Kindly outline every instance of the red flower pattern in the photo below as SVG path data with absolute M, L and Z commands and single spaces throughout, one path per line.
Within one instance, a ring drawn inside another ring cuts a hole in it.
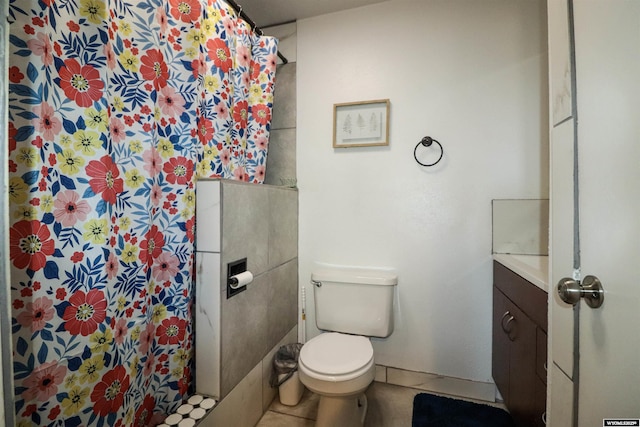
M 21 80 L 25 77 L 24 75 L 17 66 L 13 66 L 9 68 L 9 80 L 13 83 L 20 83 Z
M 127 391 L 130 383 L 130 379 L 122 365 L 118 365 L 113 369 L 104 374 L 101 380 L 94 388 L 90 396 L 91 400 L 94 404 L 93 412 L 103 417 L 111 413 L 117 412 L 123 404 L 124 399 L 124 395 Z
M 251 112 L 252 116 L 256 122 L 264 126 L 265 126 L 271 122 L 271 109 L 266 105 L 262 104 L 258 104 L 251 107 Z
M 191 377 L 191 373 L 189 368 L 186 366 L 183 370 L 183 375 L 178 381 L 178 385 L 179 389 L 182 394 L 186 394 L 188 391 L 189 384 Z
M 168 68 L 163 55 L 158 49 L 150 49 L 141 57 L 140 62 L 141 60 L 140 72 L 145 80 L 153 82 L 153 87 L 157 90 L 166 86 L 168 75 Z
M 167 319 L 164 319 L 161 324 L 157 327 L 156 334 L 158 337 L 158 343 L 164 345 L 176 345 L 184 340 L 187 325 L 186 320 L 174 316 Z
M 206 44 L 207 49 L 209 58 L 214 61 L 214 64 L 224 72 L 228 72 L 232 66 L 233 62 L 231 56 L 229 48 L 225 42 L 219 38 L 208 40 Z
M 140 244 L 140 248 L 139 259 L 150 267 L 156 258 L 158 258 L 162 252 L 162 249 L 165 243 L 163 234 L 159 231 L 157 226 L 153 225 L 145 235 L 145 239 Z
M 9 154 L 15 150 L 17 146 L 17 142 L 16 139 L 15 139 L 18 133 L 18 129 L 16 128 L 14 123 L 10 120 L 8 129 L 9 145 Z
M 133 427 L 146 427 L 149 425 L 154 412 L 155 404 L 155 399 L 150 395 L 146 395 L 141 406 L 138 409 L 135 414 Z
M 102 98 L 103 94 L 104 83 L 100 78 L 99 72 L 92 66 L 88 64 L 81 66 L 79 62 L 75 59 L 68 59 L 64 61 L 64 66 L 59 71 L 60 80 L 59 84 L 67 97 L 76 102 L 77 105 L 84 108 L 91 106 L 93 102 Z
M 48 416 L 48 419 L 51 420 L 55 420 L 59 415 L 61 411 L 60 407 L 61 406 L 57 405 L 56 406 L 52 408 Z
M 189 241 L 190 242 L 194 242 L 195 240 L 195 217 L 193 217 L 186 221 L 185 229 L 186 227 L 186 234 Z
M 212 121 L 202 116 L 198 116 L 198 137 L 201 144 L 205 146 L 209 144 L 213 137 L 214 133 L 213 125 Z
M 117 167 L 109 155 L 105 155 L 98 161 L 94 160 L 89 162 L 85 170 L 90 179 L 89 184 L 94 192 L 101 195 L 102 199 L 113 205 L 116 201 L 117 195 L 123 191 L 123 180 L 119 176 L 119 172 Z
M 247 101 L 241 101 L 234 105 L 233 112 L 233 116 L 235 123 L 236 121 L 236 125 L 243 129 L 246 128 L 248 119 L 248 105 Z
M 172 158 L 164 164 L 163 171 L 167 174 L 166 179 L 169 183 L 182 185 L 187 184 L 191 180 L 193 173 L 194 165 L 192 161 L 184 157 L 175 157 L 177 158 Z
M 170 8 L 170 13 L 174 18 L 183 21 L 181 22 L 189 23 L 197 21 L 200 17 L 201 12 L 201 8 L 200 3 L 196 0 L 169 0 Z
M 88 336 L 97 330 L 99 325 L 105 320 L 107 304 L 104 293 L 100 290 L 96 289 L 92 289 L 86 294 L 81 290 L 76 291 L 69 299 L 69 305 L 65 310 L 63 316 L 65 330 L 74 335 Z
M 30 221 L 22 220 L 15 224 L 10 230 L 10 236 L 9 240 L 10 248 L 10 258 L 16 268 L 21 269 L 27 268 L 36 272 L 46 266 L 47 257 L 53 255 L 55 248 L 55 242 L 50 237 L 51 235 L 48 226 L 37 220 Z

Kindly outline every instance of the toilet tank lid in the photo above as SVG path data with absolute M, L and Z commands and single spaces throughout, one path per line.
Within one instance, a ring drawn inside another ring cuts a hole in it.
M 394 272 L 386 270 L 376 269 L 354 268 L 345 267 L 339 268 L 325 268 L 316 270 L 312 272 L 311 277 L 312 281 L 324 282 L 322 281 L 331 282 L 346 283 L 365 284 L 385 286 L 392 286 L 397 285 L 398 281 L 397 276 Z

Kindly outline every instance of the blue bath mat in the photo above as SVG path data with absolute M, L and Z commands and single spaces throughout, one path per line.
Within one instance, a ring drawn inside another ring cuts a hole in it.
M 516 427 L 510 415 L 504 410 L 490 406 L 423 393 L 415 395 L 413 404 L 412 427 Z

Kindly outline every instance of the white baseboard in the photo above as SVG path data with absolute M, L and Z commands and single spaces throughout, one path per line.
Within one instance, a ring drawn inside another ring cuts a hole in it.
M 479 382 L 423 372 L 411 371 L 390 367 L 380 365 L 376 365 L 376 374 L 375 381 L 423 390 L 435 393 L 489 402 L 495 402 L 496 394 L 496 388 L 494 383 Z

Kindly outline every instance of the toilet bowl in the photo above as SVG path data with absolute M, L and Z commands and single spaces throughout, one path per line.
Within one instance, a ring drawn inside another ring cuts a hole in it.
M 374 379 L 375 369 L 372 346 L 369 340 L 365 337 L 332 332 L 326 332 L 312 339 L 303 346 L 299 358 L 299 369 L 300 379 L 307 388 L 320 396 L 318 415 L 316 422 L 316 427 L 335 426 L 363 426 L 367 408 L 367 402 L 364 392 Z
M 324 332 L 304 344 L 299 355 L 299 376 L 302 383 L 310 390 L 320 396 L 315 427 L 362 427 L 366 416 L 367 401 L 364 393 L 375 377 L 374 353 L 370 337 L 385 338 L 391 335 L 393 328 L 393 300 L 394 290 L 398 282 L 397 275 L 389 269 L 349 267 L 324 264 L 311 274 L 315 308 L 315 322 L 318 329 Z

